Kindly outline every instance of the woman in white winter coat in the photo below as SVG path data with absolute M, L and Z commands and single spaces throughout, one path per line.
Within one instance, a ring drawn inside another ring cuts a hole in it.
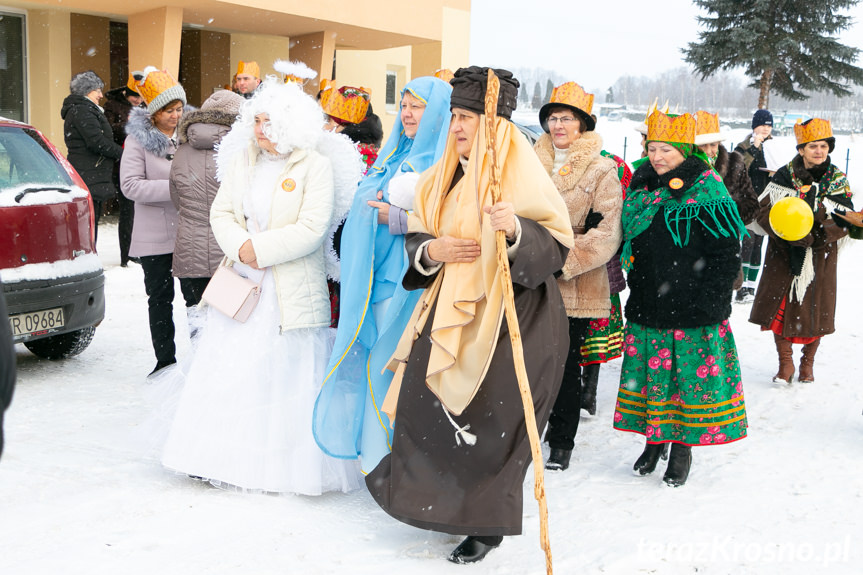
M 268 80 L 243 107 L 239 119 L 221 145 L 217 161 L 221 185 L 211 209 L 211 224 L 217 241 L 236 271 L 262 284 L 260 302 L 244 324 L 211 308 L 195 353 L 161 459 L 165 466 L 216 485 L 265 492 L 287 492 L 314 495 L 330 490 L 347 490 L 360 486 L 357 462 L 330 459 L 319 450 L 311 434 L 312 409 L 330 350 L 329 336 L 330 310 L 326 280 L 325 239 L 332 225 L 335 208 L 333 170 L 330 159 L 314 150 L 322 134 L 323 114 L 319 106 L 296 85 Z

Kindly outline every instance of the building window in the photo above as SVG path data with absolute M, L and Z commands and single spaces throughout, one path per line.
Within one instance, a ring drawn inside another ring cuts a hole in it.
M 385 95 L 386 99 L 386 108 L 387 112 L 395 113 L 398 109 L 397 93 L 398 95 L 397 85 L 398 73 L 395 71 L 386 71 L 386 91 Z
M 24 16 L 20 14 L 13 14 L 0 11 L 0 116 L 20 121 L 27 121 L 26 96 L 25 58 L 25 23 Z

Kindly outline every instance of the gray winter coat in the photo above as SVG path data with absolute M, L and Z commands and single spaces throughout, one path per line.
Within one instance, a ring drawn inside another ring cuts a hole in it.
M 170 175 L 170 191 L 171 199 L 179 214 L 178 227 L 173 259 L 173 274 L 177 277 L 203 278 L 212 276 L 224 254 L 215 239 L 209 221 L 210 209 L 219 187 L 216 177 L 217 170 L 214 148 L 229 130 L 237 115 L 211 109 L 197 111 L 184 115 L 178 128 L 180 144 L 172 164 Z

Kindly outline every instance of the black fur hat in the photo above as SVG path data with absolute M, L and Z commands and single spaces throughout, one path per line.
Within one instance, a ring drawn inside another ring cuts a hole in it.
M 485 113 L 485 98 L 488 80 L 488 67 L 471 66 L 466 68 L 461 68 L 456 71 L 453 78 L 450 82 L 452 89 L 450 108 L 463 108 L 477 113 L 481 115 Z M 520 84 L 510 71 L 503 69 L 493 69 L 500 81 L 500 89 L 498 99 L 497 115 L 509 120 L 517 105 L 518 88 Z
M 373 113 L 372 108 L 370 104 L 365 118 L 360 122 L 355 124 L 347 123 L 343 124 L 343 128 L 341 133 L 345 135 L 355 143 L 360 144 L 367 144 L 381 147 L 383 135 L 382 123 L 379 117 Z

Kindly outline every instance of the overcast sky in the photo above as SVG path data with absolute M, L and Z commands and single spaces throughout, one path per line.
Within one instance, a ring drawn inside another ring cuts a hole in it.
M 470 64 L 500 67 L 533 67 L 554 70 L 589 89 L 610 86 L 622 75 L 648 76 L 684 65 L 680 49 L 698 38 L 697 9 L 690 0 L 664 0 L 660 3 L 641 0 L 616 0 L 611 2 L 562 0 L 471 0 L 471 37 Z M 850 13 L 856 20 L 855 27 L 843 35 L 844 43 L 863 49 L 863 2 Z

